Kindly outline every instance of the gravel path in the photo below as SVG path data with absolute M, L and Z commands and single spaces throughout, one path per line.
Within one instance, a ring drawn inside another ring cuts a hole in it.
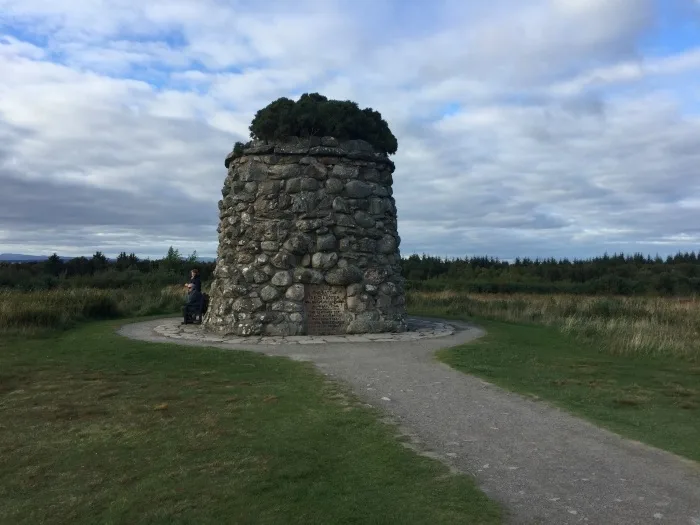
M 480 329 L 461 323 L 450 323 L 455 329 L 451 335 L 416 340 L 302 344 L 249 345 L 204 341 L 195 338 L 175 340 L 159 334 L 154 330 L 180 320 L 160 320 L 123 326 L 119 332 L 125 336 L 146 341 L 247 350 L 312 362 L 326 374 L 351 385 L 360 398 L 382 409 L 413 436 L 418 447 L 431 453 L 458 470 L 473 475 L 486 494 L 502 503 L 508 511 L 510 523 L 623 525 L 662 524 L 700 525 L 700 465 L 650 447 L 624 439 L 543 403 L 530 400 L 456 371 L 434 359 L 435 350 L 468 342 L 484 334 Z

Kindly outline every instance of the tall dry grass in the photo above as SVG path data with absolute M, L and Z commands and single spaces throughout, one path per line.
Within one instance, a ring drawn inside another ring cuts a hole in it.
M 26 292 L 16 291 L 0 291 L 0 333 L 9 334 L 31 334 L 43 331 L 67 328 L 81 322 L 91 320 L 173 313 L 179 311 L 184 301 L 182 286 L 171 286 L 160 289 L 146 288 L 134 288 L 107 290 L 87 288 L 83 289 L 63 289 L 47 291 Z
M 475 294 L 446 291 L 442 292 L 411 292 L 408 296 L 408 305 L 411 311 L 427 315 L 463 316 L 522 323 L 532 323 L 557 327 L 562 331 L 594 341 L 604 350 L 617 354 L 671 355 L 677 357 L 688 358 L 694 361 L 700 360 L 700 303 L 697 299 L 649 297 L 591 297 L 559 294 L 555 295 L 516 294 L 510 295 Z

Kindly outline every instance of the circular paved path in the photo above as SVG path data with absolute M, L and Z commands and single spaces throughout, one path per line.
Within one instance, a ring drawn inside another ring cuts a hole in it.
M 455 327 L 445 322 L 433 320 L 414 318 L 408 318 L 408 331 L 401 333 L 393 333 L 323 336 L 253 336 L 249 337 L 229 336 L 222 336 L 206 332 L 198 325 L 182 325 L 179 318 L 161 321 L 152 329 L 156 334 L 173 339 L 193 340 L 210 343 L 242 344 L 247 348 L 253 345 L 286 345 L 295 344 L 299 345 L 316 344 L 343 343 L 396 342 L 405 342 L 451 335 L 455 334 Z
M 530 400 L 454 370 L 434 359 L 434 350 L 466 343 L 484 334 L 483 330 L 463 323 L 422 320 L 413 318 L 410 323 L 419 330 L 391 336 L 304 337 L 245 340 L 204 335 L 198 326 L 179 327 L 179 319 L 158 320 L 124 326 L 118 332 L 125 336 L 152 342 L 176 342 L 180 344 L 252 351 L 312 362 L 327 375 L 349 384 L 360 398 L 382 409 L 413 437 L 414 445 L 458 470 L 473 475 L 486 494 L 502 503 L 509 512 L 511 523 L 626 525 L 661 524 L 700 525 L 700 465 L 670 454 L 620 437 L 543 403 Z

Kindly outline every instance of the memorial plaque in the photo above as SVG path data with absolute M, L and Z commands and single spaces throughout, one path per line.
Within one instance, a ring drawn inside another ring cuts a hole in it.
M 345 333 L 346 287 L 323 285 L 305 285 L 305 303 L 306 331 L 307 335 L 332 335 Z

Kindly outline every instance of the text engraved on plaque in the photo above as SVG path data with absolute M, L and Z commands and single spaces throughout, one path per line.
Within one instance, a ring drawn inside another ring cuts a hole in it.
M 339 287 L 324 285 L 307 285 L 305 292 L 306 331 L 307 335 L 326 335 L 341 334 L 345 332 L 346 291 L 345 287 Z

